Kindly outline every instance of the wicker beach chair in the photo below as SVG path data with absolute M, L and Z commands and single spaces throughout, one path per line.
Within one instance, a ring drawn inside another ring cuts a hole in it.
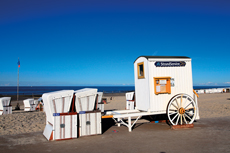
M 32 98 L 27 99 L 23 100 L 24 106 L 24 111 L 35 111 L 36 110 L 35 107 L 36 109 L 36 104 L 34 103 L 34 99 Z
M 12 114 L 12 106 L 10 106 L 11 97 L 4 97 L 0 98 L 0 115 L 7 114 Z

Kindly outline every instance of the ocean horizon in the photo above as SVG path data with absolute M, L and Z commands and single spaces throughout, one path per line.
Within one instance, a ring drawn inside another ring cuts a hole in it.
M 97 88 L 98 90 L 98 92 L 111 93 L 123 93 L 136 90 L 135 89 L 135 86 L 19 86 L 19 95 L 41 95 L 44 93 L 62 90 L 77 90 L 85 88 Z M 0 95 L 17 95 L 17 86 L 0 86 Z M 229 88 L 230 86 L 193 86 L 194 89 L 204 89 L 221 88 Z

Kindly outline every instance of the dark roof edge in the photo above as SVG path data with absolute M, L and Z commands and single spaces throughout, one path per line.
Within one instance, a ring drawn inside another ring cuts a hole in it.
M 185 56 L 140 56 L 133 62 L 135 63 L 138 58 L 143 57 L 147 59 L 152 58 L 165 58 L 165 59 L 169 58 L 182 59 L 182 58 L 185 59 L 183 58 L 190 59 L 192 58 Z

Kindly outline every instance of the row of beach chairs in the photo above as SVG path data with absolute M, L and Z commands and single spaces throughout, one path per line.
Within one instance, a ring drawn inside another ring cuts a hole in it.
M 39 102 L 43 99 L 41 98 L 38 99 L 40 100 L 35 100 L 34 98 L 31 98 L 23 100 L 24 106 L 24 111 L 34 111 L 39 108 L 41 111 L 40 107 L 43 106 L 43 103 Z M 11 97 L 4 97 L 0 98 L 0 115 L 12 114 L 12 106 L 10 105 L 11 101 Z M 134 97 L 134 92 L 130 92 L 126 93 L 126 109 L 131 110 L 133 110 L 135 107 Z M 99 103 L 98 101 L 96 110 L 97 109 L 101 110 L 101 112 L 104 112 L 104 104 L 102 101 L 102 97 L 103 93 L 102 92 L 98 92 L 98 98 L 97 96 Z M 89 89 L 83 89 L 81 90 L 75 91 L 76 95 L 81 92 L 87 91 Z M 80 111 L 86 110 L 85 108 L 80 108 L 83 106 L 78 106 L 76 107 L 83 109 Z M 87 110 L 91 110 L 94 105 L 90 104 L 89 105 L 92 108 L 90 109 Z M 95 103 L 91 100 L 90 101 L 91 103 Z M 79 105 L 79 103 L 76 104 Z M 84 105 L 83 107 L 85 107 Z
M 3 115 L 12 114 L 12 108 L 11 101 L 11 97 L 1 97 L 0 100 L 0 115 Z M 40 108 L 40 103 L 42 106 L 42 102 L 41 104 L 38 100 L 34 100 L 33 98 L 31 98 L 23 100 L 24 106 L 24 111 L 34 111 L 37 109 L 35 108 Z
M 43 98 L 39 98 L 39 100 L 35 100 L 34 98 L 31 98 L 23 100 L 24 106 L 24 111 L 34 111 L 39 108 L 44 104 L 40 102 L 42 99 Z M 0 98 L 0 115 L 12 114 L 12 106 L 10 105 L 11 99 L 11 97 L 4 97 Z M 126 93 L 126 109 L 131 110 L 133 110 L 135 107 L 135 103 L 134 96 L 135 98 L 134 92 L 130 92 Z M 104 112 L 104 103 L 101 102 L 103 93 L 102 92 L 98 92 L 98 97 L 97 97 L 99 102 L 97 104 L 97 109 L 102 110 L 100 111 Z M 85 89 L 77 91 L 76 92 L 77 95 L 77 92 L 83 92 L 87 90 L 88 89 Z M 90 104 L 91 107 L 94 105 Z M 81 108 L 80 106 L 77 107 Z
M 102 101 L 103 92 L 97 92 L 97 89 L 91 88 L 85 88 L 77 91 L 71 90 L 64 90 L 42 94 L 42 98 L 44 111 L 46 115 L 46 125 L 43 134 L 47 140 L 63 140 L 82 137 L 84 136 L 97 135 L 102 133 L 101 117 L 104 111 L 104 104 Z M 40 105 L 39 101 L 32 98 L 23 100 L 24 106 L 24 111 L 35 111 L 37 106 Z M 134 92 L 126 93 L 126 108 L 131 110 L 135 108 L 135 99 Z M 5 114 L 4 112 L 5 108 L 11 108 L 11 114 L 12 112 L 12 107 L 10 104 L 11 97 L 4 97 L 0 99 L 1 103 L 0 104 L 0 109 L 2 105 L 4 107 L 1 114 Z

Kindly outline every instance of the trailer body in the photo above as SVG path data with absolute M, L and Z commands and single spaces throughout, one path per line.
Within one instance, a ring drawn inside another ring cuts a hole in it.
M 152 111 L 162 113 L 166 113 L 166 109 L 169 101 L 174 96 L 181 93 L 185 93 L 193 98 L 193 90 L 192 71 L 191 58 L 187 57 L 163 56 L 139 56 L 134 63 L 135 88 L 136 108 L 138 110 L 151 112 Z

